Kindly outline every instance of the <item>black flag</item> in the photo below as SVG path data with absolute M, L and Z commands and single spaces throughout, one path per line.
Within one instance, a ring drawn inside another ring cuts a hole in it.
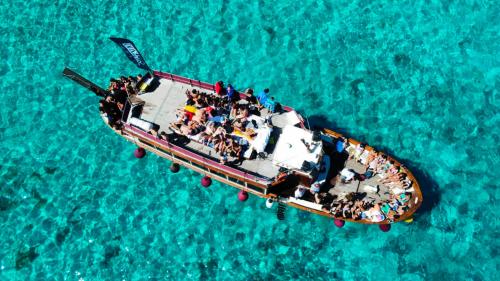
M 110 39 L 120 46 L 130 60 L 135 63 L 138 67 L 150 72 L 151 72 L 151 70 L 138 50 L 132 41 L 129 40 L 124 38 L 118 38 L 110 37 Z

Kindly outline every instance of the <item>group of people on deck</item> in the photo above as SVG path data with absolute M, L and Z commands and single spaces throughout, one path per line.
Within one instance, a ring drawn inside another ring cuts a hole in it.
M 373 177 L 377 175 L 379 176 L 378 182 L 389 187 L 394 193 L 400 193 L 407 189 L 411 188 L 412 182 L 408 177 L 405 168 L 396 164 L 394 160 L 390 159 L 383 153 L 374 151 L 365 153 L 365 146 L 362 144 L 358 144 L 353 155 L 350 157 L 363 164 L 366 166 L 366 171 L 363 175 L 364 179 Z
M 185 94 L 187 99 L 184 107 L 178 110 L 177 115 L 177 120 L 171 124 L 171 128 L 178 133 L 196 140 L 214 149 L 219 155 L 220 162 L 224 164 L 228 162 L 229 156 L 235 159 L 234 163 L 241 162 L 243 158 L 243 153 L 248 145 L 248 141 L 255 137 L 258 126 L 255 122 L 248 118 L 252 115 L 260 116 L 260 112 L 265 106 L 270 110 L 275 110 L 269 106 L 268 89 L 266 89 L 256 97 L 254 94 L 253 89 L 249 88 L 242 94 L 236 91 L 230 83 L 226 88 L 223 82 L 220 81 L 215 84 L 215 94 L 203 92 L 196 89 L 187 90 Z
M 411 191 L 399 194 L 390 194 L 390 200 L 382 202 L 377 202 L 373 200 L 366 199 L 365 194 L 361 194 L 363 196 L 358 196 L 359 194 L 355 193 L 350 193 L 346 195 L 344 199 L 338 200 L 334 200 L 331 204 L 323 206 L 323 210 L 331 213 L 336 217 L 356 220 L 367 219 L 375 222 L 379 222 L 387 219 L 390 221 L 396 220 L 408 210 L 408 203 L 412 196 Z
M 376 200 L 367 196 L 366 193 L 360 193 L 354 192 L 346 194 L 343 199 L 337 200 L 338 195 L 334 195 L 332 200 L 318 200 L 318 196 L 316 196 L 316 203 L 323 203 L 322 209 L 333 214 L 336 217 L 357 220 L 366 219 L 375 222 L 379 222 L 388 219 L 390 222 L 396 220 L 404 214 L 409 208 L 409 202 L 412 197 L 411 187 L 412 182 L 406 173 L 406 169 L 396 164 L 394 160 L 388 158 L 385 154 L 371 150 L 366 150 L 364 144 L 358 144 L 355 148 L 349 144 L 346 138 L 340 138 L 335 144 L 335 148 L 339 154 L 345 151 L 349 154 L 349 159 L 353 159 L 364 165 L 366 172 L 362 174 L 357 173 L 353 170 L 345 168 L 340 172 L 340 182 L 346 184 L 354 180 L 362 181 L 377 176 L 376 182 L 387 187 L 387 192 L 383 195 L 388 195 L 388 199 L 381 199 L 379 184 L 374 188 L 373 192 L 379 195 L 380 199 Z
M 108 124 L 115 130 L 119 129 L 121 125 L 121 116 L 123 111 L 124 105 L 126 101 L 128 96 L 132 95 L 137 93 L 138 89 L 136 87 L 137 83 L 143 78 L 140 74 L 135 77 L 130 76 L 128 77 L 121 76 L 120 78 L 116 79 L 112 78 L 109 85 L 107 89 L 108 94 L 99 101 L 99 108 L 101 116 L 107 119 Z

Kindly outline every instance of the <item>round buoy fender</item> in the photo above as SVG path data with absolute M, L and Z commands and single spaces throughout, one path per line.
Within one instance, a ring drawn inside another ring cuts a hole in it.
M 339 227 L 337 228 L 341 228 L 345 225 L 345 221 L 338 219 L 334 219 L 334 222 L 335 226 Z
M 272 208 L 274 203 L 273 199 L 272 198 L 268 198 L 266 201 L 266 207 L 268 208 Z
M 134 152 L 134 156 L 137 158 L 143 158 L 145 156 L 146 152 L 144 148 L 140 147 L 138 147 Z
M 247 200 L 248 198 L 248 193 L 246 191 L 240 190 L 238 193 L 238 200 L 243 202 Z
M 176 163 L 172 163 L 170 167 L 170 171 L 174 173 L 177 173 L 180 169 L 180 168 L 179 164 Z
M 391 225 L 389 224 L 380 224 L 379 227 L 382 232 L 386 232 L 390 231 L 391 227 Z
M 209 187 L 211 185 L 212 181 L 210 177 L 206 176 L 204 176 L 201 180 L 201 185 L 204 187 Z

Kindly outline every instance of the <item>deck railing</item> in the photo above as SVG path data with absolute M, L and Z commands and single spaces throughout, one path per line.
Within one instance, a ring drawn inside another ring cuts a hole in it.
M 244 179 L 250 181 L 267 186 L 271 182 L 266 179 L 258 177 L 234 168 L 224 165 L 183 148 L 165 140 L 160 139 L 137 128 L 133 127 L 128 124 L 124 124 L 124 128 L 129 131 L 133 133 L 154 143 L 160 144 L 177 153 L 186 156 L 189 161 L 193 159 L 205 164 L 209 167 L 213 167 L 217 169 Z
M 199 80 L 195 80 L 188 78 L 169 73 L 154 71 L 154 75 L 163 78 L 168 79 L 186 84 L 193 86 L 199 87 L 207 90 L 214 91 L 215 91 L 215 85 L 204 82 L 202 82 Z

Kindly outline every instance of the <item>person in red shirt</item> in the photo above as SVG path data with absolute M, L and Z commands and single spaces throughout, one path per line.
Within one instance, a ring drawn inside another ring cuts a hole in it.
M 224 95 L 225 93 L 225 89 L 223 81 L 218 81 L 217 83 L 216 81 L 215 88 L 215 92 L 219 95 Z

